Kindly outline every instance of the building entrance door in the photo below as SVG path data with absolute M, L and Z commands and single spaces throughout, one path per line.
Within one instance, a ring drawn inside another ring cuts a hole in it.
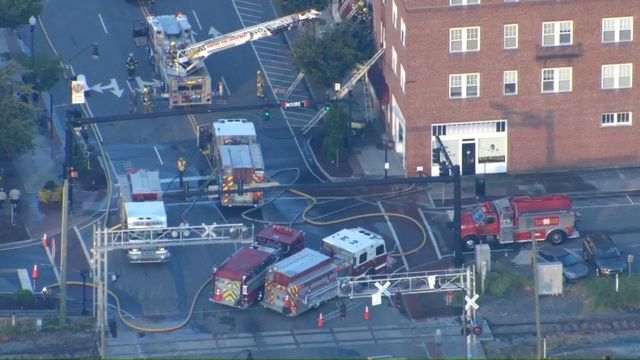
M 476 165 L 475 167 L 476 161 L 476 143 L 462 143 L 462 175 L 475 175 Z

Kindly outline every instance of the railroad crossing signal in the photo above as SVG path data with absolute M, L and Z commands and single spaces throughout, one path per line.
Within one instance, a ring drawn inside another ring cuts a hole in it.
M 372 306 L 380 305 L 381 303 L 381 297 L 383 294 L 388 297 L 392 296 L 391 295 L 389 291 L 386 289 L 391 285 L 391 281 L 387 281 L 384 285 L 382 285 L 378 282 L 374 283 L 375 287 L 379 289 L 376 293 L 372 294 Z
M 475 310 L 476 310 L 480 307 L 479 306 L 476 302 L 480 295 L 476 294 L 471 298 L 468 297 L 470 296 L 465 295 L 465 303 L 466 301 L 465 307 L 465 311 L 467 311 L 471 308 L 473 308 Z

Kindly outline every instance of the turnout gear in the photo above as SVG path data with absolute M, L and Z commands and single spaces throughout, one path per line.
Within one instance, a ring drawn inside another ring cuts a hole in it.
M 152 105 L 153 107 L 151 96 L 149 89 L 150 88 L 144 88 L 142 99 L 142 103 L 144 107 L 144 113 L 150 113 L 151 111 Z
M 138 62 L 136 58 L 133 55 L 133 53 L 129 53 L 128 60 L 127 58 L 126 65 L 128 73 L 128 80 L 132 80 L 135 75 L 135 72 L 138 66 Z

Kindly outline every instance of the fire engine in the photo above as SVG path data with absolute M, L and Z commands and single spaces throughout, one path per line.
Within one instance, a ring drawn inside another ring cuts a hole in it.
M 158 171 L 149 171 L 141 169 L 117 177 L 120 190 L 120 214 L 121 226 L 132 231 L 128 233 L 127 241 L 131 243 L 145 243 L 156 236 L 159 229 L 167 228 L 167 217 L 165 208 L 162 198 L 162 191 Z M 139 248 L 132 248 L 127 251 L 127 259 L 132 263 L 142 263 L 165 262 L 169 260 L 171 254 L 164 246 L 146 246 Z
M 255 242 L 252 246 L 241 248 L 218 267 L 214 267 L 212 278 L 212 291 L 210 301 L 238 308 L 245 308 L 263 299 L 264 290 L 265 274 L 267 267 L 278 261 L 299 251 L 304 247 L 304 237 L 302 231 L 275 225 L 270 225 L 257 234 Z
M 174 15 L 148 15 L 143 23 L 134 23 L 133 30 L 134 40 L 137 44 L 141 43 L 141 38 L 145 38 L 148 45 L 150 61 L 154 64 L 156 72 L 162 77 L 162 89 L 167 95 L 169 99 L 169 107 L 211 104 L 212 98 L 211 78 L 203 60 L 215 53 L 253 41 L 270 36 L 289 29 L 303 21 L 312 20 L 321 15 L 318 11 L 311 9 L 252 26 L 233 32 L 199 42 L 195 42 L 192 28 L 186 15 L 180 12 Z
M 477 243 L 495 241 L 500 244 L 531 241 L 533 236 L 537 240 L 547 240 L 555 245 L 560 244 L 569 238 L 576 238 L 580 236 L 575 226 L 576 222 L 576 214 L 573 210 L 571 199 L 565 195 L 547 195 L 549 196 L 525 197 L 507 197 L 488 202 L 481 203 L 471 211 L 463 211 L 461 219 L 461 235 L 467 250 L 473 250 Z
M 338 296 L 338 278 L 348 276 L 367 276 L 384 271 L 388 264 L 388 259 L 384 239 L 379 235 L 362 228 L 344 229 L 324 239 L 321 252 L 306 248 L 271 266 L 266 273 L 264 306 L 287 316 L 296 316 L 312 308 L 317 308 L 323 303 Z

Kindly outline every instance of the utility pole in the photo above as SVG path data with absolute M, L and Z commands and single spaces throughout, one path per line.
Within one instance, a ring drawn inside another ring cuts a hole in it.
M 536 359 L 538 360 L 542 359 L 542 345 L 541 322 L 540 316 L 539 293 L 539 288 L 537 268 L 537 240 L 535 237 L 535 231 L 531 231 L 532 241 L 532 264 L 533 270 L 534 292 L 534 308 L 535 316 L 536 338 Z
M 67 200 L 69 188 L 69 179 L 65 177 L 63 185 L 62 217 L 61 234 L 61 247 L 60 251 L 61 255 L 60 260 L 60 299 L 59 320 L 59 324 L 62 325 L 66 324 L 66 278 L 67 256 L 67 237 L 68 233 L 67 229 L 68 213 L 68 204 Z

